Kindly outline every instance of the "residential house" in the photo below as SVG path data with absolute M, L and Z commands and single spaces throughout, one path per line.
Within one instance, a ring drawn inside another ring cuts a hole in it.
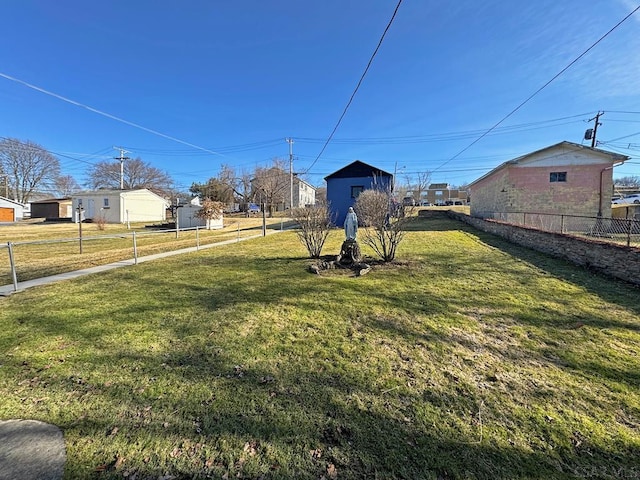
M 80 192 L 72 196 L 72 205 L 74 213 L 74 221 L 78 222 L 78 207 L 82 209 L 84 219 L 96 221 L 102 220 L 108 223 L 151 222 L 166 221 L 166 212 L 169 202 L 163 198 L 147 189 L 119 190 L 102 189 L 104 190 Z
M 293 208 L 300 207 L 310 206 L 315 205 L 316 201 L 315 194 L 316 196 L 316 188 L 299 178 L 294 177 L 293 186 Z
M 559 143 L 505 162 L 470 184 L 471 208 L 471 216 L 486 217 L 496 213 L 523 212 L 591 216 L 601 215 L 606 217 L 611 215 L 612 174 L 613 166 L 630 158 L 624 155 L 565 141 Z
M 273 168 L 270 173 L 266 176 L 255 178 L 251 180 L 252 192 L 252 196 L 256 201 L 270 203 L 268 208 L 272 211 L 280 211 L 289 209 L 293 204 L 293 208 L 302 207 L 309 205 L 315 205 L 315 187 L 295 176 L 292 178 L 280 170 Z M 261 192 L 263 185 L 267 192 L 266 198 Z
M 462 201 L 465 205 L 467 202 L 467 191 L 451 188 L 448 183 L 434 183 L 429 185 L 428 189 L 424 192 L 422 192 L 422 196 L 420 202 L 421 204 L 427 202 L 433 205 L 444 205 L 449 202 Z
M 31 218 L 60 219 L 71 219 L 73 215 L 72 199 L 69 197 L 65 198 L 56 198 L 37 201 L 31 201 Z
M 339 226 L 343 224 L 349 207 L 353 206 L 359 194 L 363 191 L 369 189 L 377 189 L 387 191 L 391 191 L 393 187 L 393 176 L 394 175 L 358 160 L 329 175 L 325 179 L 327 186 L 327 200 L 334 222 Z
M 13 222 L 21 220 L 24 218 L 24 214 L 25 206 L 22 204 L 13 200 L 0 196 L 0 222 Z

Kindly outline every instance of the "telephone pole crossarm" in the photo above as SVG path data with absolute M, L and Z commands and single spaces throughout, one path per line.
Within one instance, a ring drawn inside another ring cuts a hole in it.
M 115 157 L 113 158 L 120 161 L 120 190 L 124 190 L 124 161 L 130 159 L 129 157 L 125 157 L 124 154 L 129 152 L 120 147 L 112 147 L 115 149 L 120 151 L 120 155 L 119 157 Z

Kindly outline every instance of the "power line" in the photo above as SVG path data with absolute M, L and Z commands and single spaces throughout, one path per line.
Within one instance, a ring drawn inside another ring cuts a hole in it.
M 640 9 L 640 5 L 639 5 L 602 36 L 548 81 L 522 102 L 515 108 L 471 143 L 441 165 L 432 171 L 436 171 L 443 166 L 452 161 L 474 145 L 496 128 L 507 119 L 517 112 L 521 108 L 539 93 L 560 76 L 583 57 L 603 40 L 623 23 Z
M 600 142 L 598 143 L 604 144 L 606 144 L 605 145 L 609 143 L 618 141 L 619 140 L 631 137 L 638 135 L 640 135 L 640 132 L 636 132 L 636 133 L 631 134 L 616 138 L 608 141 Z
M 330 142 L 342 121 L 363 81 L 377 53 L 381 46 L 384 39 L 394 20 L 400 6 L 403 0 L 399 0 L 391 17 L 375 49 L 368 62 L 366 67 L 357 84 L 350 98 L 336 124 L 317 157 L 305 171 L 303 174 L 309 171 L 319 159 Z
M 345 144 L 365 145 L 372 144 L 408 144 L 438 142 L 461 140 L 467 138 L 471 138 L 484 130 L 468 130 L 470 131 L 451 132 L 447 133 L 410 136 L 386 137 L 359 137 L 352 138 L 334 139 L 332 143 Z M 561 120 L 586 116 L 591 114 L 586 113 L 585 114 L 551 120 L 511 126 L 495 129 L 492 135 L 500 135 L 517 133 L 548 128 L 553 128 L 574 123 L 580 123 L 584 120 L 575 120 L 567 122 L 557 123 Z M 297 137 L 302 143 L 320 143 L 325 140 L 315 138 L 305 137 Z
M 147 132 L 184 145 L 212 154 L 225 157 L 225 155 L 203 147 L 190 143 L 169 135 L 160 132 L 129 121 L 102 111 L 47 90 L 24 81 L 0 72 L 0 77 L 2 77 L 25 86 L 32 89 L 74 105 L 88 110 L 92 112 L 122 123 Z

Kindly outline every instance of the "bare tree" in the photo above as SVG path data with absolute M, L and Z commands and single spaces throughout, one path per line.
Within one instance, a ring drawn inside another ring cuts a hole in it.
M 248 171 L 243 169 L 240 174 L 238 181 L 238 194 L 242 199 L 242 203 L 246 205 L 250 197 L 251 193 L 251 184 L 252 174 Z
M 416 177 L 416 181 L 414 193 L 414 197 L 417 202 L 422 202 L 422 193 L 427 191 L 431 180 L 431 172 L 418 172 Z
M 153 166 L 139 158 L 125 161 L 123 167 L 123 189 L 129 189 L 146 188 L 162 195 L 167 195 L 172 189 L 173 181 L 169 174 Z M 120 189 L 120 162 L 101 161 L 91 167 L 88 174 L 89 180 L 88 185 L 94 189 L 101 188 Z
M 306 248 L 311 258 L 319 258 L 323 247 L 329 233 L 333 227 L 332 216 L 327 206 L 315 206 L 311 207 L 292 208 L 291 216 L 297 222 L 300 229 L 297 234 L 301 242 Z
M 637 188 L 640 187 L 640 176 L 626 176 L 624 177 L 619 177 L 614 180 L 614 185 L 624 187 L 633 187 Z
M 60 167 L 59 160 L 38 144 L 28 141 L 22 141 L 12 138 L 8 138 L 0 142 L 0 170 L 7 175 L 9 188 L 9 195 L 21 203 L 27 203 L 37 190 L 54 183 L 59 175 Z
M 407 192 L 411 192 L 411 196 L 416 204 L 419 204 L 422 198 L 422 193 L 427 191 L 430 182 L 431 176 L 431 172 L 419 172 L 413 176 L 408 174 L 405 176 L 406 186 L 406 190 L 405 195 L 401 196 L 403 197 L 409 193 Z
M 63 197 L 68 197 L 80 190 L 80 186 L 72 176 L 68 175 L 64 175 L 57 178 L 54 183 L 56 195 Z
M 408 217 L 404 216 L 398 218 L 392 215 L 391 208 L 392 200 L 388 192 L 372 189 L 361 192 L 357 199 L 354 207 L 360 223 L 368 228 L 359 229 L 363 243 L 371 247 L 384 262 L 394 261 L 397 249 L 405 234 Z
M 285 162 L 280 159 L 274 159 L 272 167 L 266 168 L 260 168 L 256 169 L 252 183 L 252 196 L 256 199 L 260 199 L 265 202 L 271 214 L 278 204 L 284 204 L 289 195 L 289 189 L 290 179 L 288 171 L 285 168 Z

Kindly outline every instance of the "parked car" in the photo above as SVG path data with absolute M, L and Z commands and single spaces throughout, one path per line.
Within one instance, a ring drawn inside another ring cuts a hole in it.
M 631 194 L 613 201 L 612 204 L 640 204 L 640 194 Z
M 259 205 L 254 203 L 249 203 L 247 210 L 247 213 L 252 214 L 257 214 L 261 212 Z

